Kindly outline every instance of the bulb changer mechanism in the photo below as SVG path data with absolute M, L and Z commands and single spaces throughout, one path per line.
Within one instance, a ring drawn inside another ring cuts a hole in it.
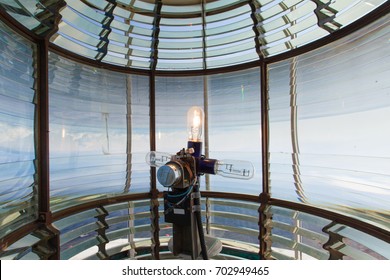
M 254 168 L 251 162 L 247 161 L 226 159 L 226 160 L 207 159 L 202 155 L 196 155 L 196 150 L 192 147 L 193 143 L 189 142 L 190 148 L 183 149 L 175 155 L 171 155 L 167 153 L 153 151 L 148 153 L 146 157 L 146 162 L 153 167 L 160 167 L 157 174 L 157 178 L 160 184 L 166 187 L 179 188 L 184 189 L 190 186 L 191 182 L 194 182 L 195 178 L 204 174 L 209 174 L 218 175 L 229 178 L 248 180 L 254 176 Z M 199 143 L 196 144 L 198 147 Z
M 201 254 L 204 259 L 219 253 L 222 247 L 221 242 L 215 238 L 203 235 L 203 227 L 200 231 L 198 221 L 200 218 L 200 197 L 199 186 L 200 176 L 207 174 L 213 174 L 225 177 L 239 179 L 251 179 L 254 174 L 254 167 L 250 162 L 238 160 L 219 160 L 206 158 L 199 152 L 201 149 L 201 142 L 188 141 L 188 147 L 179 151 L 176 155 L 154 151 L 147 153 L 146 160 L 149 165 L 155 167 L 159 167 L 157 174 L 158 182 L 169 190 L 164 192 L 164 210 L 165 222 L 173 223 L 173 237 L 169 243 L 170 249 L 175 256 L 189 256 L 193 259 L 197 259 Z
M 157 172 L 157 178 L 159 183 L 169 190 L 164 192 L 164 210 L 165 222 L 173 223 L 173 237 L 169 242 L 168 247 L 175 256 L 179 256 L 185 258 L 198 259 L 201 254 L 203 259 L 208 259 L 209 256 L 214 256 L 220 252 L 222 248 L 222 244 L 218 239 L 204 235 L 201 217 L 200 193 L 199 188 L 200 184 L 200 176 L 206 174 L 213 174 L 225 177 L 239 179 L 251 179 L 254 174 L 254 167 L 250 162 L 238 160 L 223 160 L 209 159 L 202 155 L 202 145 L 201 138 L 204 115 L 202 109 L 198 107 L 192 107 L 188 112 L 188 139 L 187 148 L 181 150 L 174 155 L 166 153 L 154 151 L 149 152 L 146 156 L 146 161 L 150 166 L 159 168 Z

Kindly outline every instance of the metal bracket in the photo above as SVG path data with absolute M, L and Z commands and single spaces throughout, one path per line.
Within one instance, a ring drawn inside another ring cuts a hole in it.
M 194 199 L 200 199 L 201 197 L 200 192 L 194 192 L 191 194 L 191 198 Z
M 201 212 L 201 206 L 199 205 L 193 205 L 192 207 L 192 211 L 193 213 L 197 212 Z

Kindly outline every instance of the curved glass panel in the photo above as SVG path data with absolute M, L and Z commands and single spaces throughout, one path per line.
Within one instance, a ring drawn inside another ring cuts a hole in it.
M 51 201 L 52 209 L 57 210 L 77 204 L 99 197 L 110 195 L 118 195 L 130 192 L 143 192 L 149 190 L 149 169 L 144 160 L 145 155 L 149 150 L 149 77 L 122 74 L 96 68 L 84 66 L 51 53 L 50 58 L 49 82 L 50 92 L 50 155 Z
M 34 30 L 41 24 L 41 20 L 37 16 L 37 14 L 42 13 L 50 13 L 45 5 L 39 5 L 34 1 L 19 1 L 5 0 L 1 0 L 0 5 L 3 9 L 19 22 L 30 30 Z
M 269 230 L 265 239 L 271 244 L 270 252 L 270 256 L 272 259 L 283 260 L 295 259 L 304 260 L 323 259 L 321 260 L 329 259 L 330 253 L 322 247 L 329 241 L 329 235 L 323 232 L 323 228 L 324 228 L 331 223 L 331 221 L 312 215 L 297 211 L 274 206 L 272 206 L 267 208 L 265 213 L 269 219 L 265 223 L 265 227 Z
M 270 245 L 270 258 L 279 260 L 288 259 L 301 259 L 305 260 L 316 259 L 380 260 L 389 259 L 389 244 L 379 239 L 351 227 L 339 223 L 302 212 L 275 206 L 267 207 L 265 214 L 269 218 L 264 223 L 267 230 L 265 239 Z
M 262 192 L 261 181 L 261 126 L 260 122 L 261 118 L 260 107 L 260 70 L 258 68 L 224 74 L 213 75 L 208 77 L 208 81 L 209 131 L 209 157 L 221 160 L 226 159 L 243 160 L 252 162 L 255 168 L 255 177 L 250 180 L 236 180 L 219 176 L 210 176 L 210 183 L 208 189 L 226 192 L 235 192 L 258 195 Z
M 259 224 L 259 204 L 236 200 L 220 199 L 208 199 L 203 201 L 204 207 L 205 219 L 204 223 L 208 234 L 217 238 L 222 242 L 223 246 L 222 255 L 226 252 L 229 247 L 241 251 L 242 258 L 257 259 L 259 251 Z
M 386 2 L 385 0 L 360 1 L 356 0 L 330 1 L 326 0 L 261 0 L 247 1 L 241 0 L 229 1 L 223 0 L 203 1 L 166 1 L 134 0 L 101 1 L 87 0 L 67 0 L 65 8 L 57 7 L 55 3 L 44 1 L 16 1 L 0 0 L 0 6 L 13 17 L 35 33 L 41 34 L 53 28 L 47 18 L 55 18 L 55 11 L 59 10 L 61 16 L 58 32 L 51 38 L 51 42 L 63 48 L 91 59 L 121 66 L 148 69 L 171 70 L 191 70 L 222 67 L 258 60 L 259 56 L 270 57 L 307 44 L 330 34 L 352 23 Z
M 61 250 L 61 259 L 65 260 L 70 259 L 75 260 L 86 259 L 90 260 L 111 258 L 109 259 L 135 259 L 140 251 L 145 250 L 145 247 L 150 252 L 151 242 L 150 207 L 150 201 L 136 201 L 111 205 L 89 210 L 67 217 L 55 222 L 54 225 L 60 230 Z
M 237 188 L 240 188 L 240 193 L 245 193 L 258 195 L 261 191 L 261 177 L 260 94 L 260 72 L 258 68 L 226 74 L 213 75 L 206 78 L 201 76 L 197 77 L 181 77 L 177 78 L 167 77 L 156 77 L 156 135 L 157 151 L 174 154 L 187 146 L 187 110 L 193 106 L 204 106 L 204 102 L 208 103 L 208 130 L 203 134 L 209 137 L 203 137 L 203 153 L 209 153 L 208 157 L 222 160 L 226 159 L 250 161 L 256 167 L 255 177 L 248 181 L 236 180 L 219 176 L 210 176 L 211 181 L 206 180 L 206 190 L 229 192 L 237 192 Z
M 144 201 L 140 201 L 124 203 L 116 205 L 108 206 L 106 208 L 109 213 L 106 220 L 109 227 L 106 234 L 108 239 L 111 244 L 108 244 L 109 248 L 108 253 L 110 255 L 121 254 L 125 254 L 128 258 L 132 259 L 136 258 L 141 249 L 150 249 L 152 244 L 151 235 L 152 230 L 151 219 L 151 210 L 150 212 L 151 203 L 148 199 Z
M 159 25 L 158 41 L 156 47 L 158 51 L 157 64 L 156 69 L 160 70 L 189 69 L 203 69 L 203 27 L 201 18 L 193 18 L 189 19 L 185 18 L 175 18 L 174 21 L 169 17 L 162 16 Z
M 207 15 L 205 18 L 205 50 L 206 68 L 214 68 L 257 60 L 259 57 L 256 48 L 256 40 L 253 40 L 255 34 L 254 29 L 254 22 L 252 18 L 252 9 L 250 5 L 242 5 L 237 8 L 228 10 L 225 12 Z
M 35 53 L 35 46 L 15 33 L 0 21 L 0 129 L 1 133 L 0 146 L 0 238 L 37 218 L 37 198 L 38 192 L 37 183 L 35 146 L 34 142 L 35 134 L 35 127 L 34 123 L 36 114 L 35 65 L 34 57 Z
M 387 91 L 390 86 L 389 57 L 390 50 L 388 42 L 389 34 L 389 15 L 374 24 L 350 36 L 328 46 L 292 59 L 270 65 L 269 72 L 270 166 L 271 192 L 273 197 L 306 203 L 350 215 L 389 230 L 390 190 L 388 183 L 390 176 L 390 151 L 389 147 L 390 135 L 386 119 L 390 118 L 390 102 Z
M 8 246 L 2 246 L 0 253 L 0 259 L 3 260 L 40 260 L 39 256 L 33 251 L 33 247 L 37 245 L 41 241 L 40 238 L 36 236 L 32 233 L 25 236 L 18 240 L 14 243 Z
M 156 88 L 155 92 L 156 100 L 156 150 L 162 152 L 167 152 L 171 154 L 175 154 L 180 150 L 187 147 L 188 136 L 187 129 L 187 111 L 193 106 L 198 106 L 203 107 L 204 99 L 203 76 L 193 77 L 156 77 L 155 84 Z
M 151 258 L 150 254 L 153 246 L 151 238 L 153 228 L 150 222 L 150 200 L 141 200 L 98 207 L 65 217 L 53 223 L 60 232 L 60 238 L 61 260 L 69 259 L 76 260 L 85 259 L 89 260 L 102 259 L 138 259 Z M 216 237 L 222 242 L 223 246 L 222 252 L 213 259 L 258 259 L 259 246 L 258 235 L 259 204 L 225 199 L 202 199 L 202 212 L 205 229 L 208 235 Z M 160 258 L 177 258 L 168 252 L 168 242 L 172 237 L 172 223 L 164 223 L 163 200 L 159 200 L 160 207 L 159 216 L 159 249 Z M 11 258 L 21 258 L 23 253 L 31 247 L 15 249 L 27 240 L 21 239 L 19 243 L 16 243 L 12 250 L 1 256 L 2 259 Z

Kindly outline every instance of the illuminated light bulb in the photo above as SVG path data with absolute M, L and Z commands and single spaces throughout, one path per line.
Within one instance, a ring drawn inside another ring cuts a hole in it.
M 148 153 L 145 158 L 147 164 L 148 164 L 153 167 L 160 167 L 164 165 L 171 160 L 171 154 L 162 152 L 152 151 Z
M 245 179 L 249 180 L 250 179 L 254 176 L 255 170 L 253 165 L 250 161 L 234 160 L 227 159 L 225 160 L 218 160 L 215 165 L 215 174 L 225 177 L 239 179 Z
M 189 109 L 187 115 L 187 119 L 188 139 L 189 141 L 198 142 L 202 141 L 201 140 L 202 132 L 203 128 L 204 114 L 203 109 L 200 107 L 194 106 Z

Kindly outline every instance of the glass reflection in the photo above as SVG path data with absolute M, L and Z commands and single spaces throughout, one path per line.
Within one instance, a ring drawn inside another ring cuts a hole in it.
M 144 157 L 149 149 L 149 81 L 148 77 L 126 75 L 81 65 L 51 53 L 50 58 L 50 157 L 51 197 L 52 209 L 57 210 L 100 197 L 110 195 L 119 195 L 123 193 L 149 191 L 149 169 L 144 163 Z
M 384 29 L 389 20 L 384 18 L 376 23 L 338 42 L 292 59 L 270 65 L 269 72 L 270 140 L 270 167 L 272 196 L 282 199 L 302 202 L 350 215 L 384 228 L 389 229 L 390 191 L 388 184 L 390 173 L 390 151 L 389 147 L 390 131 L 384 120 L 390 118 L 390 101 L 386 90 L 389 86 L 389 70 L 387 66 L 389 62 L 388 30 Z
M 12 31 L 0 21 L 0 128 L 1 134 L 0 145 L 0 238 L 37 218 L 37 188 L 35 146 L 35 129 L 34 124 L 36 112 L 35 100 L 36 96 L 34 81 L 35 63 L 34 58 L 35 46 Z

